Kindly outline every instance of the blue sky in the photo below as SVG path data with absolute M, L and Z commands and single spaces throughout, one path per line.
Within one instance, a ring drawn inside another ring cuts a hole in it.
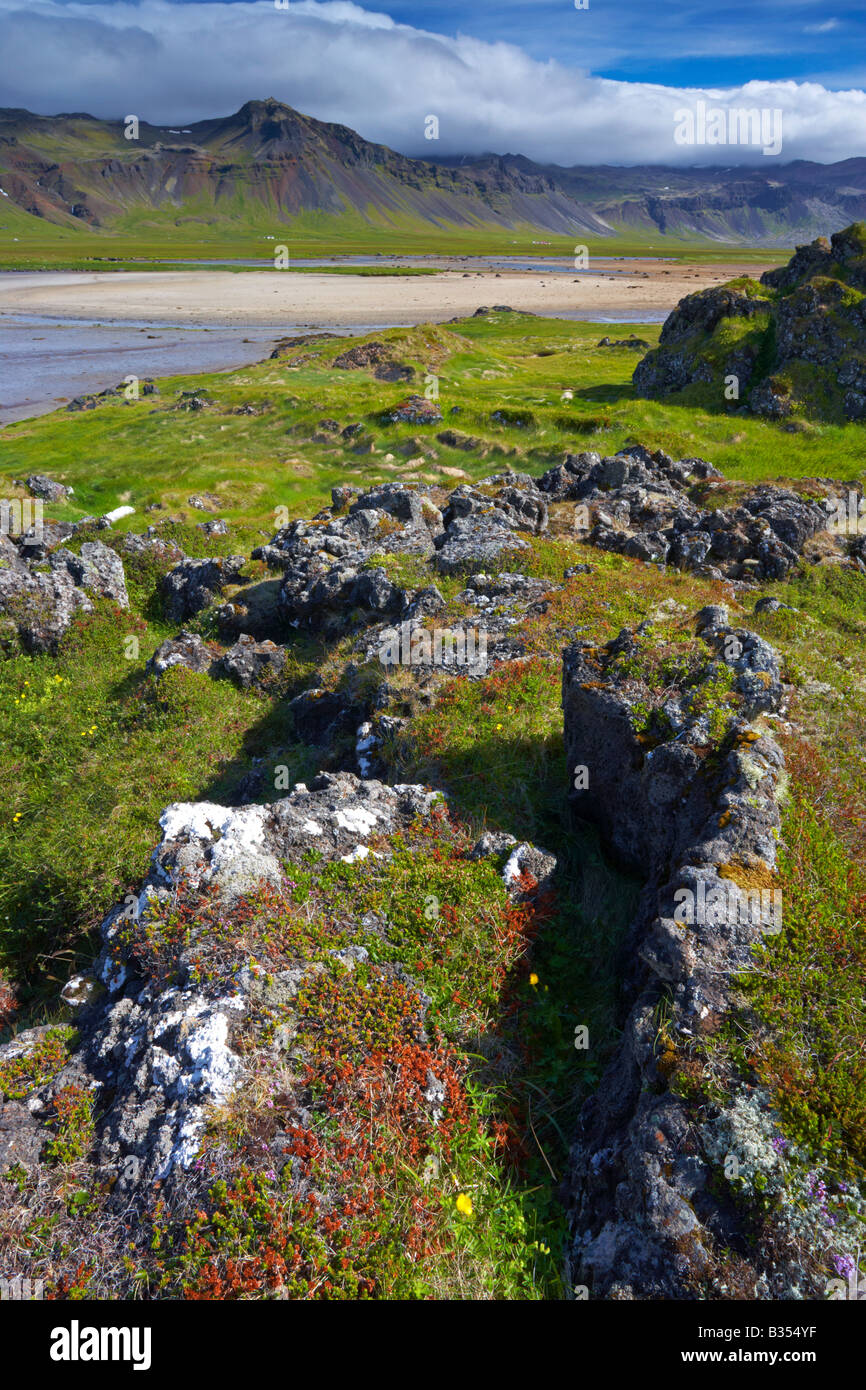
M 572 0 L 477 0 L 467 6 L 450 0 L 293 0 L 278 10 L 273 0 L 0 0 L 0 105 L 24 107 L 45 114 L 78 110 L 117 120 L 131 113 L 154 124 L 174 126 L 228 114 L 250 99 L 272 96 L 314 117 L 351 126 L 365 137 L 410 155 L 524 154 L 538 161 L 565 164 L 758 164 L 772 177 L 772 163 L 804 158 L 830 162 L 866 153 L 866 0 L 729 0 L 589 0 L 588 10 L 576 10 Z M 742 144 L 677 143 L 678 113 L 701 102 L 779 114 L 784 136 L 777 150 Z M 425 135 L 429 115 L 438 118 L 436 145 Z

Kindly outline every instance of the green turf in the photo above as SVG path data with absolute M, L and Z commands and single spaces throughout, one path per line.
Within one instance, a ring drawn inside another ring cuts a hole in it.
M 574 257 L 579 244 L 587 245 L 584 237 L 544 234 L 529 226 L 511 228 L 430 226 L 407 217 L 376 222 L 349 210 L 338 217 L 306 212 L 288 222 L 260 206 L 240 210 L 234 219 L 224 212 L 214 218 L 213 210 L 189 208 L 166 216 L 148 208 L 128 213 L 116 227 L 95 230 L 70 218 L 63 227 L 29 214 L 5 199 L 0 210 L 0 269 L 84 269 L 159 268 L 170 258 L 217 260 L 272 258 L 274 245 L 285 244 L 294 258 L 371 255 L 399 256 L 514 256 L 522 258 Z M 788 250 L 752 248 L 693 239 L 622 231 L 589 241 L 590 257 L 661 257 L 704 264 L 728 263 L 749 264 L 762 268 L 785 261 Z
M 458 324 L 387 330 L 366 337 L 391 344 L 393 355 L 416 369 L 414 386 L 377 383 L 368 372 L 333 369 L 329 364 L 355 340 L 311 343 L 280 359 L 210 376 L 162 378 L 159 397 L 143 396 L 136 402 L 110 399 L 95 410 L 72 415 L 64 411 L 7 425 L 0 434 L 0 474 L 8 481 L 30 471 L 47 472 L 75 488 L 75 504 L 46 510 L 65 520 L 130 503 L 138 509 L 156 500 L 178 509 L 192 492 L 215 491 L 228 518 L 268 530 L 280 505 L 297 514 L 323 504 L 338 481 L 375 481 L 405 474 L 408 465 L 398 449 L 418 432 L 411 426 L 382 426 L 381 411 L 435 377 L 445 425 L 483 439 L 492 450 L 516 449 L 525 460 L 543 460 L 587 447 L 609 453 L 635 440 L 678 456 L 703 455 L 733 479 L 857 477 L 863 468 L 864 427 L 802 423 L 795 432 L 729 409 L 710 410 L 636 399 L 630 383 L 638 352 L 597 347 L 601 335 L 628 335 L 633 328 L 493 313 Z M 443 468 L 459 468 L 472 478 L 490 472 L 497 453 L 466 452 L 435 443 L 437 458 L 407 471 L 438 479 Z M 325 417 L 362 422 L 372 451 L 359 454 L 342 442 L 317 442 L 317 422 Z M 214 404 L 196 414 L 170 410 L 179 391 L 206 390 Z M 494 422 L 497 409 L 533 419 L 528 428 Z M 654 345 L 658 327 L 634 324 L 634 331 Z M 231 413 L 246 404 L 263 411 L 254 416 Z M 117 360 L 118 381 L 124 376 L 123 361 Z

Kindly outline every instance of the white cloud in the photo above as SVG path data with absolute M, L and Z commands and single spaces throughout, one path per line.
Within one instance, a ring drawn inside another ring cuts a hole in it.
M 837 18 L 832 18 L 819 24 L 807 25 L 803 28 L 805 33 L 820 34 L 831 32 L 840 27 L 840 22 Z
M 147 120 L 174 125 L 229 113 L 250 98 L 274 96 L 318 118 L 346 123 L 367 137 L 411 154 L 510 152 L 557 163 L 734 163 L 749 159 L 771 169 L 775 161 L 748 147 L 676 145 L 674 112 L 703 98 L 716 105 L 780 108 L 783 113 L 783 148 L 779 159 L 808 158 L 828 161 L 863 153 L 866 148 L 866 94 L 862 90 L 832 91 L 816 83 L 750 82 L 743 87 L 707 91 L 601 79 L 554 61 L 540 62 L 512 44 L 423 32 L 345 0 L 301 0 L 280 11 L 271 0 L 183 5 L 161 0 L 127 3 L 60 3 L 56 0 L 1 0 L 0 88 L 4 103 L 48 113 L 77 110 L 112 118 L 134 113 Z M 440 119 L 440 141 L 424 141 L 424 120 L 431 113 Z

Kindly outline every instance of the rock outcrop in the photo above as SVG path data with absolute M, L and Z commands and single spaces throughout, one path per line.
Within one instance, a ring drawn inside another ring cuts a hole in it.
M 653 397 L 674 395 L 689 387 L 702 387 L 701 400 L 734 410 L 745 405 L 757 414 L 779 419 L 798 412 L 838 421 L 866 419 L 866 224 L 860 223 L 800 248 L 786 266 L 765 273 L 759 282 L 746 278 L 690 295 L 682 299 L 663 325 L 658 348 L 648 353 L 636 367 L 632 380 L 639 395 Z
M 564 652 L 563 700 L 568 767 L 578 773 L 572 795 L 578 813 L 596 822 L 610 851 L 646 880 L 639 911 L 630 931 L 625 984 L 629 1005 L 620 1046 L 597 1091 L 583 1109 L 571 1157 L 572 1277 L 600 1297 L 668 1299 L 696 1297 L 714 1277 L 714 1251 L 736 1237 L 736 1216 L 712 1181 L 717 1157 L 701 1127 L 701 1118 L 669 1084 L 679 1049 L 700 1034 L 715 1031 L 730 1006 L 734 974 L 746 966 L 756 941 L 781 927 L 781 895 L 773 888 L 784 766 L 780 748 L 764 729 L 749 722 L 760 712 L 774 713 L 784 706 L 777 655 L 768 645 L 745 630 L 729 626 L 724 608 L 710 608 L 698 614 L 697 665 L 673 699 L 665 689 L 658 695 L 650 676 L 654 632 L 648 623 L 598 650 L 578 642 Z M 756 1258 L 755 1277 L 773 1297 L 790 1296 L 784 1274 Z
M 633 446 L 611 456 L 570 452 L 540 477 L 509 471 L 451 489 L 401 484 L 334 488 L 331 507 L 285 527 L 253 554 L 279 574 L 265 583 L 280 596 L 250 632 L 236 624 L 227 648 L 224 590 L 242 579 L 245 556 L 189 558 L 152 528 L 143 535 L 74 545 L 75 526 L 50 523 L 36 546 L 0 537 L 0 607 L 29 650 L 50 650 L 95 595 L 126 607 L 124 563 L 168 571 L 157 584 L 168 614 L 179 625 L 210 607 L 224 641 L 207 640 L 189 624 L 161 643 L 146 666 L 154 683 L 177 666 L 248 688 L 281 685 L 287 739 L 323 751 L 315 766 L 357 766 L 361 774 L 327 772 L 264 805 L 271 760 L 262 757 L 233 792 L 237 806 L 205 802 L 168 806 L 146 878 L 102 923 L 102 949 L 90 975 L 70 982 L 62 996 L 76 1011 L 80 1039 L 56 1074 L 0 1101 L 0 1171 L 39 1172 L 45 1146 L 56 1140 L 57 1097 L 74 1092 L 94 1102 L 91 1160 L 115 1214 L 142 1208 L 158 1182 L 170 1193 L 196 1161 L 213 1108 L 228 1105 L 249 1075 L 248 1021 L 273 1005 L 290 1031 L 293 1002 L 313 968 L 301 956 L 273 974 L 257 972 L 233 916 L 260 893 L 285 896 L 294 869 L 389 859 L 391 835 L 409 844 L 436 817 L 436 793 L 418 785 L 390 785 L 412 711 L 435 700 L 437 674 L 477 681 L 505 662 L 559 659 L 531 644 L 531 620 L 559 602 L 569 578 L 594 567 L 573 564 L 558 581 L 520 573 L 521 555 L 554 528 L 608 551 L 745 584 L 784 577 L 803 557 L 847 559 L 846 543 L 829 536 L 832 500 L 775 487 L 733 488 L 710 463 Z M 574 809 L 597 826 L 607 850 L 645 882 L 625 953 L 621 1043 L 580 1118 L 570 1158 L 571 1282 L 588 1285 L 594 1297 L 672 1299 L 703 1296 L 718 1283 L 718 1250 L 740 1240 L 739 1216 L 720 1192 L 717 1169 L 744 1126 L 743 1095 L 701 1115 L 670 1081 L 691 1041 L 714 1031 L 732 1006 L 734 977 L 747 966 L 754 945 L 780 925 L 775 873 L 784 759 L 769 731 L 787 700 L 779 657 L 767 642 L 714 605 L 700 610 L 691 629 L 650 620 L 601 647 L 575 641 L 563 655 L 564 734 Z M 512 905 L 550 887 L 555 862 L 535 847 L 497 829 L 482 836 L 468 858 L 499 856 Z M 339 641 L 343 671 L 336 689 L 325 689 L 333 668 L 312 675 L 313 687 L 296 695 L 285 626 Z M 767 1298 L 792 1296 L 788 1274 L 757 1256 L 750 1266 L 752 1283 Z M 37 1052 L 47 1033 L 31 1028 L 0 1050 L 0 1064 Z M 374 951 L 355 945 L 338 955 L 348 970 L 375 965 Z M 434 624 L 457 638 L 456 647 L 432 645 Z M 243 961 L 222 948 L 225 923 Z M 851 563 L 863 564 L 862 537 L 851 550 Z M 214 969 L 200 968 L 207 951 L 217 952 Z M 781 603 L 764 596 L 754 611 Z
M 370 835 L 387 835 L 428 814 L 436 795 L 416 786 L 389 787 L 349 775 L 321 775 L 309 790 L 299 784 L 289 796 L 268 806 L 230 808 L 204 803 L 169 806 L 161 818 L 163 835 L 140 893 L 113 908 L 102 924 L 103 949 L 93 971 L 104 992 L 80 1011 L 80 1043 L 70 1060 L 48 1083 L 27 1094 L 25 1106 L 8 1103 L 0 1109 L 0 1160 L 34 1163 L 49 1132 L 41 1125 L 59 1091 L 73 1085 L 93 1095 L 105 1106 L 96 1134 L 98 1165 L 113 1178 L 112 1203 L 126 1204 L 137 1190 L 189 1166 L 199 1147 L 207 1108 L 226 1100 L 245 1069 L 232 1040 L 255 987 L 252 976 L 243 971 L 217 986 L 193 983 L 194 934 L 176 962 L 173 983 L 145 977 L 135 968 L 135 933 L 182 893 L 213 892 L 226 907 L 265 884 L 279 890 L 287 864 L 314 848 L 325 860 L 360 856 Z M 2 1063 L 37 1045 L 45 1029 L 25 1032 L 0 1049 Z
M 359 345 L 337 356 L 332 363 L 333 367 L 344 370 L 370 369 L 377 380 L 390 382 L 411 381 L 415 374 L 414 369 L 409 365 L 394 360 L 391 349 L 384 343 L 374 341 Z
M 154 1183 L 170 1184 L 190 1168 L 199 1150 L 209 1111 L 227 1102 L 249 1068 L 236 1039 L 250 1008 L 269 1003 L 290 1004 L 307 975 L 322 968 L 301 961 L 265 980 L 247 966 L 200 974 L 195 963 L 208 927 L 193 916 L 187 938 L 173 952 L 170 973 L 143 969 L 141 952 L 153 946 L 164 912 L 176 912 L 185 903 L 213 903 L 220 920 L 256 891 L 282 892 L 292 865 L 304 863 L 312 850 L 319 861 L 353 863 L 371 854 L 388 858 L 387 837 L 427 822 L 442 796 L 418 785 L 389 785 L 343 773 L 319 775 L 309 787 L 299 783 L 287 797 L 269 804 L 229 808 L 205 802 L 169 806 L 161 818 L 162 837 L 139 893 L 116 905 L 101 924 L 103 946 L 90 979 L 74 981 L 64 997 L 79 1004 L 78 1041 L 68 1061 L 48 1080 L 0 1106 L 0 1172 L 17 1163 L 28 1169 L 38 1166 L 57 1096 L 72 1087 L 95 1101 L 94 1169 L 111 1186 L 110 1207 L 125 1210 L 146 1199 Z M 502 877 L 517 902 L 525 893 L 526 874 L 546 885 L 556 861 L 535 847 L 506 836 L 509 853 Z M 25 1031 L 0 1049 L 0 1065 L 33 1051 L 50 1030 L 39 1028 Z M 479 843 L 476 857 L 499 852 L 503 845 Z M 352 948 L 344 964 L 367 958 L 363 948 Z
M 518 532 L 537 534 L 547 527 L 547 500 L 528 476 L 507 474 L 489 478 L 477 488 L 457 487 L 446 501 L 434 501 L 430 489 L 395 483 L 383 484 L 359 495 L 344 488 L 334 489 L 332 506 L 310 521 L 294 521 L 277 533 L 269 544 L 256 549 L 252 556 L 284 570 L 280 594 L 280 611 L 292 625 L 319 628 L 345 623 L 352 613 L 366 613 L 369 620 L 415 616 L 413 606 L 426 601 L 422 596 L 391 581 L 373 557 L 391 554 L 416 555 L 449 575 L 488 563 L 504 552 L 526 548 Z
M 50 550 L 44 533 L 40 543 L 30 546 L 27 536 L 17 538 L 17 543 L 3 534 L 0 539 L 0 642 L 17 645 L 30 654 L 55 651 L 77 613 L 92 612 L 92 596 L 104 597 L 124 609 L 129 607 L 123 565 L 116 551 L 99 541 L 83 543 L 78 554 L 60 545 Z
M 384 413 L 384 420 L 389 423 L 408 423 L 420 425 L 431 425 L 441 422 L 443 418 L 441 410 L 437 402 L 418 395 L 411 395 Z
M 73 492 L 71 488 L 45 475 L 39 474 L 32 474 L 27 477 L 26 485 L 32 494 L 39 499 L 53 503 L 63 501 Z
M 688 458 L 676 461 L 661 451 L 652 452 L 634 445 L 607 459 L 593 452 L 567 456 L 565 461 L 539 479 L 539 488 L 555 501 L 578 501 L 584 508 L 584 524 L 588 540 L 599 547 L 660 564 L 668 563 L 709 575 L 743 580 L 780 579 L 797 563 L 808 540 L 829 527 L 834 509 L 830 501 L 806 499 L 788 490 L 766 485 L 757 487 L 736 506 L 707 509 L 694 502 L 690 495 L 698 482 L 722 478 L 715 468 L 702 459 Z

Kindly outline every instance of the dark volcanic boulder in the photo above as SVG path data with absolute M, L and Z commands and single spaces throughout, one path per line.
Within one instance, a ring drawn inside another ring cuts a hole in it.
M 418 538 L 425 542 L 425 530 L 431 537 L 440 534 L 443 528 L 442 513 L 425 494 L 398 483 L 386 483 L 377 486 L 357 497 L 349 507 L 349 515 L 353 518 L 366 511 L 381 511 L 400 522 L 415 535 L 413 549 L 418 549 Z M 387 539 L 387 530 L 381 539 Z M 409 540 L 409 536 L 404 536 L 404 541 Z
M 386 569 L 376 560 L 390 554 L 408 554 L 430 559 L 443 532 L 443 514 L 423 489 L 389 482 L 360 493 L 356 488 L 335 488 L 332 506 L 310 521 L 294 521 L 276 533 L 269 545 L 257 548 L 252 555 L 284 571 L 278 600 L 282 615 L 293 625 L 318 629 L 344 626 L 363 615 L 400 614 L 407 600 L 406 590 L 389 579 Z
M 237 583 L 246 560 L 244 556 L 239 556 L 183 560 L 164 576 L 161 583 L 161 588 L 166 616 L 171 622 L 180 622 L 207 607 L 217 599 L 228 584 Z
M 110 599 L 125 610 L 129 604 L 122 561 L 114 550 L 100 542 L 84 542 L 78 555 L 61 547 L 52 552 L 49 563 L 54 571 L 65 569 L 78 586 Z
M 798 562 L 811 538 L 828 527 L 827 505 L 766 484 L 743 497 L 741 505 L 704 510 L 691 498 L 702 495 L 697 485 L 723 476 L 709 463 L 698 458 L 672 459 L 669 455 L 634 445 L 609 458 L 593 453 L 567 455 L 563 463 L 545 473 L 538 482 L 539 489 L 554 502 L 576 501 L 575 528 L 588 534 L 588 541 L 602 549 L 618 552 L 649 563 L 669 563 L 709 575 L 746 581 L 783 578 Z M 452 497 L 451 510 L 472 510 L 470 501 Z M 472 489 L 463 489 L 467 500 L 473 497 Z
M 709 808 L 708 792 L 696 776 L 702 761 L 700 749 L 677 737 L 675 723 L 670 724 L 670 740 L 650 749 L 641 733 L 638 713 L 646 695 L 635 682 L 620 676 L 616 658 L 631 658 L 638 648 L 629 630 L 600 652 L 588 644 L 576 643 L 564 653 L 563 692 L 567 767 L 589 769 L 588 787 L 572 791 L 572 798 L 579 813 L 596 822 L 613 854 L 631 868 L 641 872 L 650 864 L 667 860 L 678 836 L 689 836 L 706 819 Z
M 611 340 L 609 336 L 603 337 L 597 345 L 598 347 L 613 348 L 622 348 L 640 351 L 648 349 L 649 343 L 633 335 L 630 338 L 618 340 Z
M 495 565 L 502 553 L 527 549 L 526 543 L 516 534 L 513 524 L 503 511 L 492 507 L 466 515 L 454 517 L 443 536 L 433 563 L 445 574 L 454 574 L 464 570 Z
M 76 586 L 66 570 L 49 574 L 31 573 L 24 565 L 0 569 L 0 612 L 6 620 L 2 627 L 15 638 L 16 634 L 22 648 L 31 654 L 54 652 L 77 612 L 92 612 L 92 604 L 84 592 Z
M 526 544 L 517 533 L 543 534 L 548 528 L 548 497 L 536 480 L 525 474 L 507 473 L 485 478 L 475 486 L 461 485 L 451 493 L 444 515 L 445 530 L 435 540 L 437 551 L 433 564 L 444 573 L 454 574 L 469 569 L 497 567 L 498 558 L 506 552 L 526 549 Z
M 160 675 L 172 667 L 183 666 L 197 673 L 206 674 L 210 672 L 214 659 L 212 653 L 199 635 L 182 630 L 177 637 L 166 639 L 156 650 L 148 661 L 145 669 L 148 674 Z
M 411 381 L 415 374 L 414 368 L 393 359 L 387 346 L 379 341 L 359 345 L 340 354 L 333 360 L 333 367 L 344 370 L 371 369 L 377 380 L 389 382 Z
M 128 603 L 123 565 L 115 551 L 99 542 L 85 542 L 79 555 L 61 546 L 49 551 L 47 525 L 40 545 L 30 546 L 25 535 L 17 546 L 5 536 L 0 536 L 0 638 L 7 647 L 11 643 L 32 654 L 55 652 L 76 614 L 93 612 L 90 594 L 108 599 L 125 609 Z
M 22 1167 L 28 1173 L 37 1168 L 41 1151 L 45 1143 L 52 1135 L 52 1131 L 35 1120 L 25 1105 L 15 1101 L 3 1103 L 0 1099 L 0 1176 L 5 1175 L 11 1169 Z M 5 1047 L 0 1051 L 0 1061 L 12 1060 Z
M 279 675 L 285 666 L 286 650 L 269 639 L 258 641 L 250 634 L 240 634 L 234 645 L 228 649 L 215 665 L 215 674 L 228 676 L 243 688 L 266 683 Z
M 71 488 L 44 475 L 32 474 L 27 477 L 26 484 L 33 495 L 45 501 L 54 502 L 62 501 L 72 492 Z

